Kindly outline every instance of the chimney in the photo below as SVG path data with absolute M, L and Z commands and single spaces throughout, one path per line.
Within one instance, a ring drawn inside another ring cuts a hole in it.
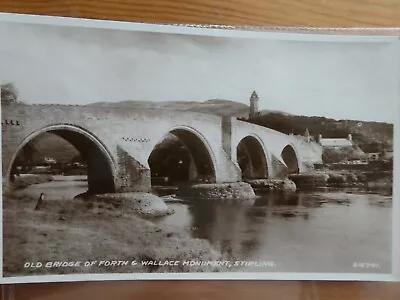
M 352 134 L 348 134 L 348 140 L 351 141 L 352 141 Z
M 320 145 L 322 141 L 322 134 L 319 134 L 317 140 L 317 141 Z

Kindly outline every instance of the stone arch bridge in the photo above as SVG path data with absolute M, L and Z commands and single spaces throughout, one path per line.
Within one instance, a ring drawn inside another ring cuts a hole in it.
M 169 134 L 176 136 L 188 148 L 191 158 L 192 179 L 208 176 L 208 182 L 224 183 L 241 181 L 245 178 L 277 178 L 289 173 L 303 173 L 310 166 L 321 161 L 321 155 L 315 144 L 309 143 L 295 136 L 288 135 L 263 127 L 238 120 L 232 117 L 223 117 L 201 113 L 151 109 L 141 109 L 137 110 L 120 107 L 57 105 L 32 105 L 13 104 L 2 107 L 2 168 L 3 184 L 9 184 L 14 162 L 18 154 L 27 143 L 44 132 L 51 132 L 63 138 L 73 145 L 87 162 L 89 192 L 95 193 L 141 191 L 148 191 L 151 187 L 151 172 L 149 164 L 149 158 L 154 148 Z

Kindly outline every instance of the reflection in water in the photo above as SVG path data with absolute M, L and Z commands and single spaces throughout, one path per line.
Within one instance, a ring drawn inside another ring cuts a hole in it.
M 241 205 L 217 203 L 215 201 L 203 200 L 189 207 L 189 211 L 193 217 L 193 222 L 192 224 L 194 228 L 193 235 L 199 238 L 207 239 L 213 244 L 215 248 L 228 258 L 232 258 L 239 257 L 242 252 L 243 254 L 243 246 L 250 246 L 255 244 L 258 239 L 252 235 L 256 233 L 251 227 L 249 222 L 250 220 L 246 217 L 247 207 Z
M 265 268 L 249 267 L 242 269 L 248 271 L 330 272 L 370 272 L 385 273 L 390 272 L 391 226 L 391 197 L 383 194 L 369 194 L 365 191 L 357 190 L 329 190 L 289 194 L 271 193 L 260 196 L 251 207 L 232 203 L 224 203 L 214 200 L 198 199 L 188 205 L 172 204 L 178 213 L 157 221 L 160 225 L 164 224 L 173 225 L 179 228 L 188 228 L 192 236 L 209 240 L 213 246 L 223 254 L 224 259 L 233 260 L 262 261 L 274 261 L 276 268 Z M 358 262 L 374 263 L 380 266 L 376 269 L 354 269 L 353 265 Z
M 214 246 L 219 251 L 224 255 L 226 259 L 245 259 L 253 252 L 257 250 L 262 246 L 261 242 L 268 226 L 268 222 L 273 220 L 274 217 L 287 218 L 299 217 L 308 220 L 310 212 L 304 208 L 316 206 L 312 198 L 307 195 L 301 194 L 275 194 L 277 193 L 258 198 L 252 207 L 233 203 L 223 203 L 213 200 L 202 199 L 195 202 L 189 206 L 189 212 L 192 217 L 193 236 L 209 240 Z M 317 206 L 322 205 L 317 202 Z

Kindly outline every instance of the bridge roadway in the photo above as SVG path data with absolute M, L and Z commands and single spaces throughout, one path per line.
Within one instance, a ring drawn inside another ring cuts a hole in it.
M 27 143 L 44 132 L 51 132 L 65 139 L 79 151 L 87 162 L 89 191 L 95 193 L 137 191 L 148 191 L 151 186 L 151 173 L 148 160 L 153 150 L 170 132 L 183 142 L 190 152 L 192 168 L 190 179 L 207 178 L 209 182 L 238 182 L 244 178 L 276 178 L 288 173 L 305 172 L 309 166 L 321 161 L 321 151 L 315 143 L 308 143 L 298 137 L 284 134 L 271 129 L 241 121 L 231 117 L 223 117 L 201 113 L 151 109 L 141 109 L 137 110 L 120 107 L 61 105 L 34 105 L 13 104 L 2 106 L 2 169 L 3 183 L 8 185 L 15 160 L 18 154 Z M 238 164 L 238 151 L 245 153 L 249 161 L 245 169 Z

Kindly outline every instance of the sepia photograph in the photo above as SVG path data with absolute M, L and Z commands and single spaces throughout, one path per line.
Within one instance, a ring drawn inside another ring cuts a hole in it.
M 262 32 L 165 26 L 143 27 L 133 24 L 128 28 L 114 28 L 91 21 L 74 23 L 72 19 L 61 21 L 37 18 L 35 22 L 0 20 L 1 145 L 2 167 L 2 279 L 13 278 L 25 283 L 41 277 L 46 281 L 56 281 L 58 275 L 70 275 L 78 281 L 98 275 L 148 274 L 183 274 L 182 279 L 198 273 L 240 278 L 243 273 L 265 278 L 274 273 L 295 274 L 360 274 L 392 274 L 393 234 L 395 124 L 399 117 L 399 48 L 394 37 L 343 37 Z

